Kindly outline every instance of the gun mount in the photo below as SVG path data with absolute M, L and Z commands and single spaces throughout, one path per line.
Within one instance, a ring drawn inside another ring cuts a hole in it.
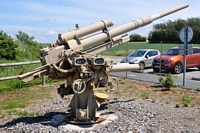
M 121 63 L 116 64 L 109 58 L 97 55 L 97 54 L 117 45 L 122 44 L 129 41 L 130 39 L 128 35 L 122 35 L 130 31 L 149 24 L 155 20 L 180 10 L 185 8 L 189 6 L 188 4 L 184 4 L 179 6 L 163 12 L 150 16 L 144 17 L 139 19 L 120 26 L 109 30 L 108 27 L 114 26 L 112 20 L 102 20 L 102 21 L 83 28 L 77 29 L 63 34 L 59 34 L 56 42 L 51 44 L 48 48 L 41 49 L 40 52 L 41 57 L 42 67 L 37 68 L 33 71 L 19 76 L 20 80 L 27 82 L 42 75 L 46 75 L 54 79 L 65 79 L 67 80 L 66 84 L 61 84 L 57 91 L 62 98 L 67 95 L 74 94 L 74 95 L 69 106 L 71 108 L 70 117 L 66 119 L 72 123 L 95 123 L 101 121 L 101 117 L 97 114 L 97 109 L 102 101 L 103 101 L 109 98 L 106 94 L 98 93 L 93 92 L 97 89 L 108 87 L 112 90 L 115 89 L 113 82 L 117 82 L 116 78 L 109 78 L 109 72 L 122 71 L 130 71 L 139 69 L 139 66 L 136 64 Z M 98 31 L 103 31 L 99 33 L 95 33 Z M 91 34 L 94 35 L 87 36 Z

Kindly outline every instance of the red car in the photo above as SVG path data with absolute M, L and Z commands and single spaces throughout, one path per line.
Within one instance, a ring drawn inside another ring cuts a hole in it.
M 184 56 L 179 54 L 179 50 L 178 47 L 174 47 L 170 49 L 164 54 L 162 54 L 161 59 L 161 60 L 160 60 L 160 56 L 156 56 L 153 61 L 152 65 L 154 72 L 159 72 L 160 66 L 160 61 L 161 61 L 161 69 L 167 70 L 172 72 L 173 73 L 178 74 L 182 72 L 183 70 Z M 186 68 L 193 67 L 197 67 L 200 71 L 200 47 L 193 47 L 193 54 L 189 55 L 186 56 Z

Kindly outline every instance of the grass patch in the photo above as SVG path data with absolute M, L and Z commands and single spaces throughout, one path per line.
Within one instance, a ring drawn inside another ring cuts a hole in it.
M 35 103 L 39 100 L 49 99 L 53 98 L 54 95 L 57 95 L 55 91 L 55 88 L 50 86 L 44 87 L 37 85 L 39 86 L 34 86 L 34 88 L 32 87 L 19 89 L 17 90 L 12 90 L 12 92 L 7 92 L 9 91 L 2 93 L 4 94 L 0 94 L 1 99 L 0 104 L 0 117 L 1 117 L 7 114 L 14 114 L 19 116 L 26 115 L 31 115 L 31 113 L 20 111 L 21 109 L 25 108 L 30 105 Z M 33 113 L 33 115 L 35 114 L 37 113 Z M 57 84 L 60 82 L 56 83 Z M 17 108 L 17 112 L 16 110 Z M 44 103 L 45 105 L 45 102 Z
M 145 99 L 149 99 L 150 93 L 146 92 L 142 93 L 141 92 L 141 96 L 143 100 Z
M 160 51 L 160 43 L 156 44 L 143 43 L 133 42 L 128 42 L 126 46 L 126 43 L 122 45 L 117 46 L 109 49 L 103 52 L 104 55 L 115 56 L 124 56 L 128 55 L 132 52 L 137 49 L 156 49 Z M 162 51 L 164 52 L 169 49 L 169 48 L 178 46 L 178 44 L 162 44 Z M 128 46 L 128 51 L 126 54 L 126 50 Z
M 125 81 L 120 81 L 120 84 L 125 84 Z
M 184 107 L 188 107 L 188 105 L 191 101 L 191 100 L 188 95 L 189 94 L 185 93 L 184 94 L 182 99 Z

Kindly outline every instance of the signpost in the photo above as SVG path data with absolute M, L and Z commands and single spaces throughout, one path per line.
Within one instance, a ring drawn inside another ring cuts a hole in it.
M 193 54 L 193 46 L 192 44 L 188 44 L 186 43 L 190 42 L 193 36 L 193 32 L 191 28 L 190 27 L 186 27 L 182 28 L 182 29 L 179 35 L 180 40 L 185 44 L 180 44 L 179 47 L 179 54 L 182 54 L 184 57 L 184 62 L 183 69 L 184 67 L 183 76 L 183 86 L 187 85 L 186 84 L 186 80 L 185 76 L 186 72 L 186 55 L 189 54 Z

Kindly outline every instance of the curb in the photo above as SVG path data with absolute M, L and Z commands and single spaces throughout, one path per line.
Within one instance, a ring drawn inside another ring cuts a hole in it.
M 198 78 L 192 77 L 192 80 L 195 80 L 200 81 L 200 78 Z

